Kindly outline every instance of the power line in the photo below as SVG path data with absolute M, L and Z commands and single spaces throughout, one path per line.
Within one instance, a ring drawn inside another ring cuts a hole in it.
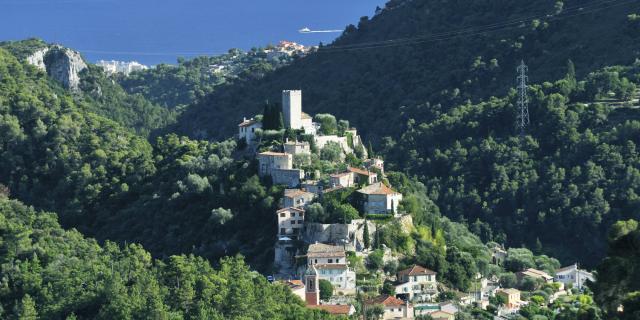
M 323 47 L 318 51 L 323 53 L 336 52 L 342 52 L 354 50 L 373 49 L 424 43 L 449 40 L 459 38 L 485 34 L 491 32 L 520 28 L 522 23 L 528 20 L 546 18 L 550 20 L 560 20 L 574 17 L 607 9 L 618 6 L 638 2 L 635 0 L 607 0 L 596 2 L 586 6 L 575 6 L 564 10 L 562 15 L 556 16 L 548 14 L 534 15 L 492 24 L 464 28 L 445 32 L 419 36 L 378 41 L 366 42 L 349 45 Z

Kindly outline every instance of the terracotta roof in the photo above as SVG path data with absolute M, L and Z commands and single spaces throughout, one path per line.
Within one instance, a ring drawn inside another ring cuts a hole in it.
M 359 190 L 358 191 L 358 192 L 371 195 L 385 195 L 395 194 L 399 193 L 397 192 L 383 184 L 382 182 L 378 182 L 370 185 Z
M 283 281 L 283 283 L 293 290 L 303 288 L 305 287 L 304 283 L 300 280 L 286 280 L 288 281 Z
M 312 119 L 312 117 L 308 114 L 304 112 L 302 112 L 301 115 L 301 119 Z
M 512 288 L 502 288 L 504 289 L 500 289 L 496 292 L 503 292 L 509 294 L 515 294 L 520 293 L 520 291 L 516 289 Z
M 397 306 L 404 306 L 405 302 L 392 296 L 386 295 L 382 295 L 368 301 L 368 304 L 381 304 L 388 307 Z
M 319 269 L 346 269 L 349 267 L 345 264 L 339 264 L 335 263 L 337 264 L 315 264 L 316 268 Z
M 284 196 L 286 197 L 290 197 L 290 198 L 299 196 L 307 194 L 309 194 L 313 195 L 314 194 L 301 189 L 285 189 Z
M 318 309 L 326 311 L 331 314 L 342 315 L 347 315 L 349 314 L 351 310 L 351 306 L 349 305 L 309 305 L 308 308 L 314 309 Z
M 260 155 L 269 156 L 287 156 L 287 154 L 285 153 L 269 151 L 265 151 L 258 154 L 260 157 Z
M 286 207 L 288 208 L 283 208 L 276 211 L 276 213 L 279 213 L 289 211 L 295 211 L 304 213 L 305 211 L 304 209 L 292 207 Z
M 351 167 L 348 167 L 348 171 L 361 175 L 365 175 L 369 176 L 374 175 L 378 175 L 374 172 L 371 172 L 363 169 Z
M 534 277 L 540 277 L 548 279 L 553 278 L 552 276 L 551 276 L 547 273 L 546 272 L 531 268 L 529 268 L 525 270 L 520 272 L 521 274 Z
M 343 173 L 339 173 L 331 174 L 330 177 L 341 177 L 346 176 L 351 174 L 351 172 L 341 172 Z
M 245 120 L 239 124 L 237 125 L 240 127 L 245 127 L 250 126 L 256 123 L 258 123 L 259 122 L 253 119 L 247 119 Z
M 433 275 L 437 274 L 436 272 L 418 265 L 413 265 L 412 267 L 404 270 L 399 271 L 398 274 L 399 276 L 406 275 L 412 276 L 423 275 Z
M 346 257 L 345 251 L 343 247 L 330 245 L 320 243 L 316 243 L 310 245 L 307 251 L 307 258 L 333 257 Z

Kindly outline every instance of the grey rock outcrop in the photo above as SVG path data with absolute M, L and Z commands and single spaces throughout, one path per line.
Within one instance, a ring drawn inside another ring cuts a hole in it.
M 61 83 L 64 87 L 73 91 L 79 91 L 80 78 L 79 73 L 87 67 L 79 52 L 60 46 L 52 46 L 47 48 L 39 49 L 27 58 L 27 62 L 46 72 L 52 78 Z

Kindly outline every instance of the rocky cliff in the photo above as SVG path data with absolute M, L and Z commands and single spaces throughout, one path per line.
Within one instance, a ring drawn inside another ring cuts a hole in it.
M 79 52 L 60 46 L 52 46 L 47 48 L 39 49 L 26 58 L 29 63 L 47 72 L 50 77 L 61 83 L 64 87 L 73 91 L 78 91 L 80 80 L 79 73 L 87 67 Z

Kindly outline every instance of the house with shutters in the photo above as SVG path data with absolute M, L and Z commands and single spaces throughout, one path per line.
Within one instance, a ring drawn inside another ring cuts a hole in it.
M 393 214 L 397 213 L 397 208 L 400 202 L 403 198 L 402 194 L 392 189 L 381 182 L 377 182 L 356 191 L 362 196 L 362 208 L 365 214 Z
M 436 297 L 438 293 L 436 276 L 436 272 L 418 265 L 414 265 L 409 268 L 397 272 L 397 282 L 395 285 L 395 292 L 397 297 L 403 300 L 415 302 L 427 302 L 431 301 Z
M 336 291 L 344 293 L 354 293 L 356 286 L 356 273 L 349 268 L 344 247 L 319 243 L 310 244 L 307 253 L 307 268 L 314 267 L 317 271 L 318 278 L 326 280 L 332 284 Z
M 288 207 L 276 211 L 277 218 L 278 222 L 278 237 L 280 238 L 287 237 L 292 238 L 297 238 L 301 233 L 304 226 L 304 222 L 305 210 L 301 208 Z

